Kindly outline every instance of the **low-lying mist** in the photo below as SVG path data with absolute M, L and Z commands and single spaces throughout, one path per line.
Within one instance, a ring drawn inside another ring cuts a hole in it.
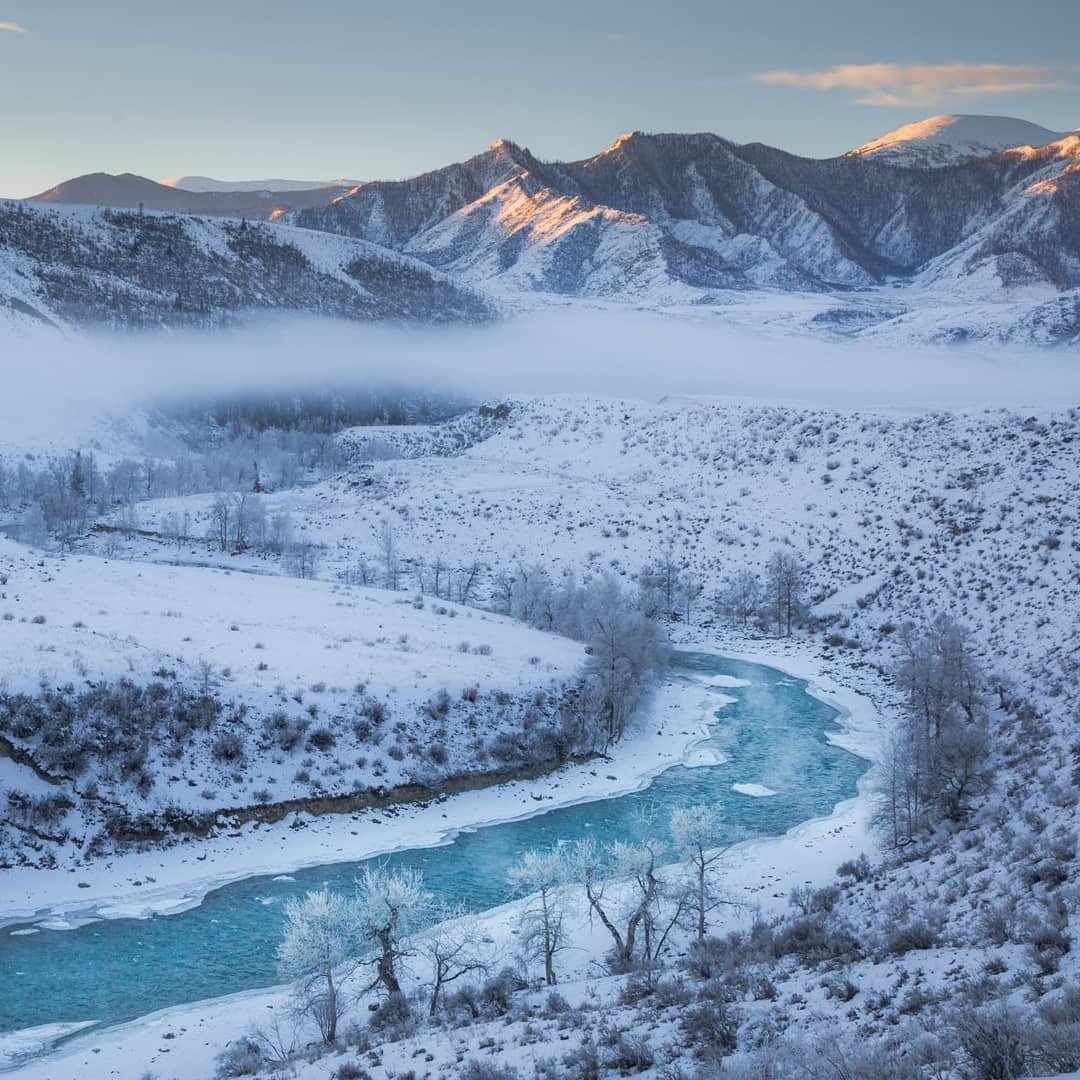
M 526 315 L 489 327 L 412 329 L 295 319 L 265 321 L 240 329 L 207 333 L 100 336 L 74 339 L 43 335 L 0 338 L 4 370 L 0 414 L 6 445 L 22 436 L 76 437 L 85 418 L 104 411 L 116 415 L 146 407 L 245 395 L 381 387 L 484 400 L 512 395 L 566 393 L 658 399 L 681 395 L 714 395 L 734 400 L 846 408 L 1062 407 L 1080 404 L 1080 357 L 1072 350 L 957 347 L 899 349 L 736 331 L 715 316 L 675 318 L 640 312 L 576 311 Z

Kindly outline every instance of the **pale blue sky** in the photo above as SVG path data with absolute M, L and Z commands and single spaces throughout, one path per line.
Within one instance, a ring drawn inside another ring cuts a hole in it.
M 597 152 L 626 130 L 713 131 L 739 141 L 762 140 L 812 157 L 838 153 L 909 120 L 943 111 L 1018 115 L 1058 130 L 1080 127 L 1080 4 L 1075 0 L 794 0 L 669 0 L 580 0 L 576 4 L 416 0 L 371 5 L 357 0 L 175 0 L 0 0 L 0 101 L 4 102 L 0 194 L 24 196 L 81 173 L 132 171 L 158 179 L 185 172 L 235 179 L 273 176 L 370 178 L 409 175 L 476 153 L 497 137 L 510 137 L 546 158 L 579 158 Z

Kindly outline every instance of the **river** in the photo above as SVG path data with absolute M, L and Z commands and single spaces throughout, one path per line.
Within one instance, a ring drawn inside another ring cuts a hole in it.
M 602 840 L 640 838 L 646 830 L 671 856 L 667 822 L 674 808 L 706 802 L 721 806 L 727 824 L 716 840 L 718 846 L 737 836 L 776 836 L 805 820 L 827 815 L 839 801 L 852 797 L 868 762 L 830 743 L 827 735 L 836 729 L 836 709 L 808 693 L 806 683 L 773 668 L 696 653 L 678 653 L 670 677 L 702 684 L 719 676 L 709 738 L 698 747 L 699 757 L 721 763 L 670 767 L 638 792 L 550 810 L 528 818 L 463 831 L 441 846 L 403 850 L 378 861 L 421 869 L 428 889 L 440 899 L 480 912 L 511 899 L 505 873 L 522 851 L 589 836 Z M 171 1006 L 278 983 L 274 957 L 286 899 L 320 887 L 349 891 L 362 861 L 317 865 L 284 876 L 249 878 L 218 888 L 189 910 L 142 919 L 100 919 L 72 930 L 50 930 L 28 924 L 5 926 L 0 932 L 0 1033 L 62 1023 L 116 1024 Z

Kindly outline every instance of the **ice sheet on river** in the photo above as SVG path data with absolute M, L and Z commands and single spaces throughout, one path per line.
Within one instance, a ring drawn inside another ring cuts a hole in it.
M 52 1048 L 62 1039 L 74 1033 L 94 1025 L 97 1021 L 85 1021 L 81 1022 L 56 1023 L 0 1034 L 0 1069 L 6 1069 Z

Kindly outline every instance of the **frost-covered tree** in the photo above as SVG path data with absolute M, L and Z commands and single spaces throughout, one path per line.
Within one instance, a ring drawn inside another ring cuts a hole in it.
M 49 540 L 48 526 L 41 505 L 35 502 L 30 507 L 25 514 L 21 523 L 20 536 L 23 541 L 36 548 L 44 548 L 48 546 Z
M 380 867 L 365 869 L 356 882 L 355 910 L 357 927 L 362 947 L 376 967 L 376 975 L 369 988 L 381 987 L 389 997 L 401 995 L 399 964 L 407 952 L 404 942 L 411 933 L 428 922 L 432 913 L 433 897 L 425 888 L 422 873 L 411 868 L 391 869 Z
M 546 850 L 533 850 L 525 852 L 508 872 L 508 880 L 515 894 L 529 898 L 521 913 L 520 926 L 522 943 L 527 955 L 538 956 L 543 962 L 546 985 L 554 985 L 557 980 L 554 963 L 556 955 L 564 946 L 563 918 L 564 910 L 559 890 L 566 882 L 571 868 L 560 848 Z
M 655 963 L 682 909 L 681 897 L 667 917 L 663 913 L 663 887 L 657 872 L 657 856 L 654 846 L 648 842 L 630 843 L 616 841 L 604 846 L 588 839 L 575 845 L 570 864 L 573 875 L 583 885 L 591 913 L 596 916 L 612 938 L 614 967 L 624 970 L 633 964 L 638 954 L 638 934 L 642 937 L 641 958 L 649 969 Z
M 879 772 L 877 822 L 887 832 L 893 845 L 903 844 L 942 816 L 955 821 L 965 816 L 971 797 L 984 789 L 987 781 L 988 734 L 984 718 L 980 715 L 987 678 L 972 649 L 968 630 L 942 613 L 923 626 L 905 624 L 899 635 L 901 657 L 896 669 L 897 683 L 907 696 L 908 709 L 903 721 L 888 743 Z
M 278 966 L 283 978 L 293 983 L 298 1010 L 313 1019 L 326 1043 L 335 1042 L 341 1007 L 342 987 L 356 970 L 356 956 L 361 943 L 359 921 L 356 916 L 355 904 L 346 897 L 322 890 L 308 893 L 303 899 L 291 899 L 286 906 L 286 920 L 284 936 L 277 949 Z
M 605 577 L 589 586 L 583 593 L 581 626 L 589 651 L 585 677 L 593 681 L 596 687 L 604 747 L 619 740 L 625 732 L 627 723 L 658 676 L 667 658 L 666 642 L 659 625 L 640 611 L 623 592 L 615 578 Z
M 714 805 L 703 804 L 678 809 L 671 815 L 670 828 L 675 847 L 691 871 L 693 887 L 689 899 L 694 918 L 694 928 L 699 944 L 706 938 L 709 914 L 718 907 L 728 902 L 715 887 L 713 868 L 730 846 L 730 841 L 722 844 L 720 839 L 724 834 L 726 822 L 720 808 Z

